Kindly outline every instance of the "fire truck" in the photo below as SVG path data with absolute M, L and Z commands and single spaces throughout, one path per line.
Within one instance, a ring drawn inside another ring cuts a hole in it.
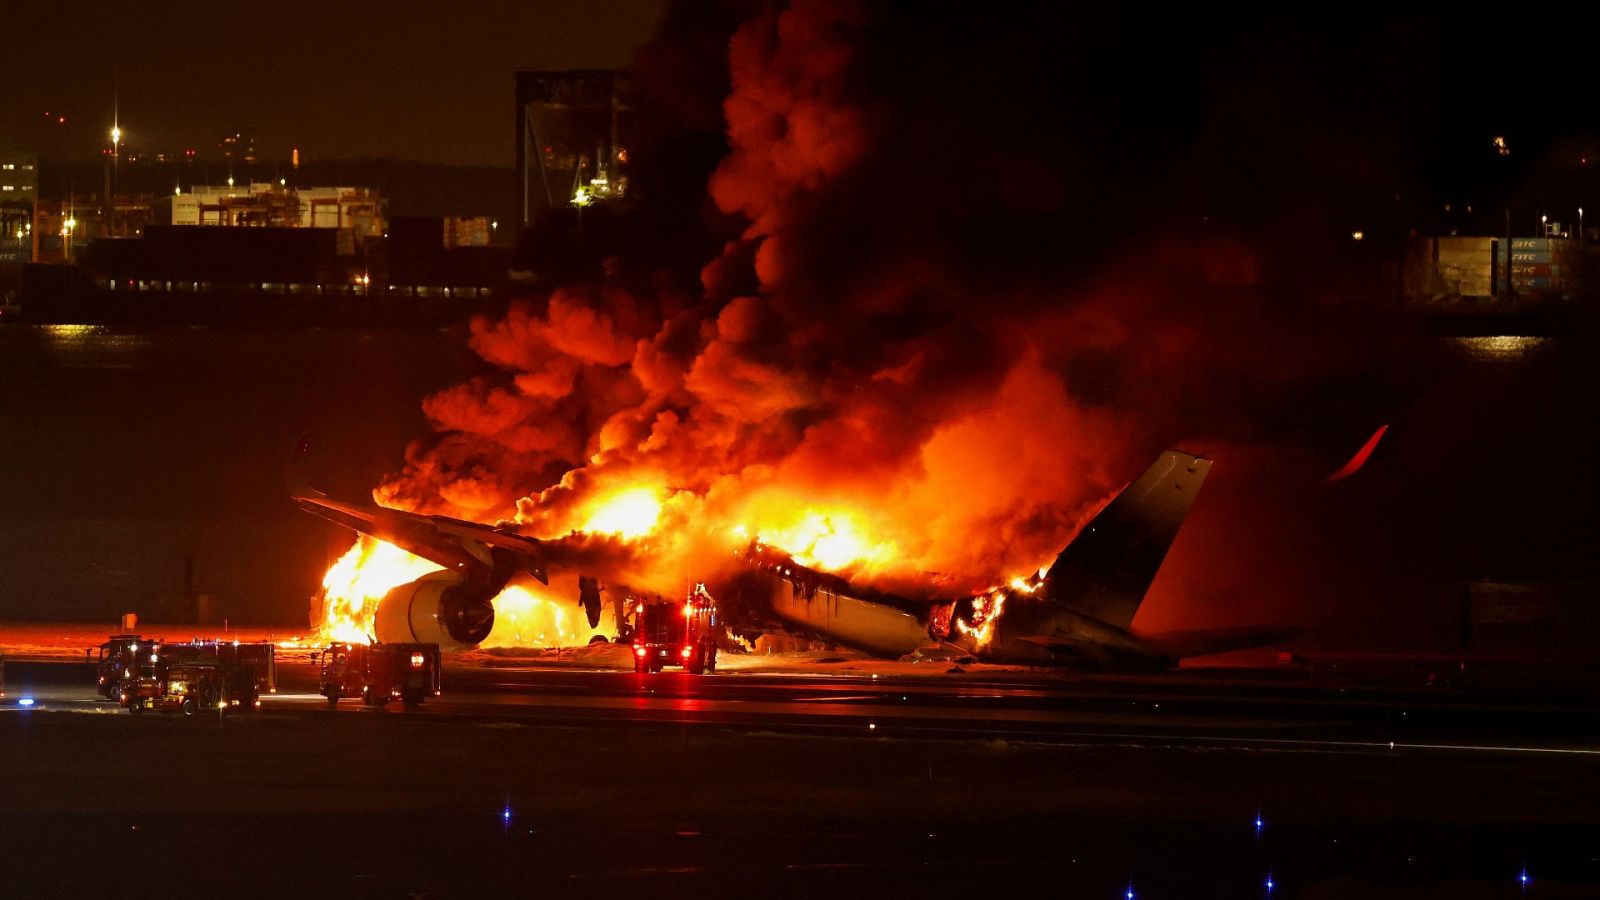
M 269 642 L 246 643 L 196 639 L 185 643 L 164 642 L 159 639 L 147 639 L 135 634 L 117 634 L 100 645 L 97 666 L 97 690 L 108 699 L 118 699 L 119 690 L 123 682 L 153 667 L 152 676 L 161 677 L 166 666 L 180 662 L 215 660 L 246 665 L 254 672 L 258 691 L 264 693 L 276 693 L 275 646 Z
M 173 643 L 159 645 L 162 657 L 172 662 L 189 661 L 218 660 L 250 666 L 255 673 L 258 692 L 264 693 L 277 693 L 275 655 L 275 645 L 270 642 L 253 642 L 247 643 L 196 639 L 186 643 Z
M 680 666 L 691 674 L 711 673 L 716 670 L 718 617 L 715 602 L 703 584 L 697 584 L 682 604 L 659 599 L 634 599 L 631 633 L 635 672 L 642 674 L 659 672 L 666 666 Z
M 255 712 L 260 706 L 255 669 L 251 665 L 216 659 L 195 659 L 179 662 L 161 663 L 157 652 L 155 662 L 129 678 L 124 679 L 119 689 L 119 702 L 135 715 L 147 710 L 179 712 L 187 716 L 213 710 L 221 712 Z
M 441 660 L 439 645 L 434 643 L 336 643 L 317 654 L 320 673 L 320 693 L 327 698 L 330 709 L 335 708 L 341 698 L 359 696 L 365 705 L 380 708 L 394 699 L 400 699 L 406 709 L 416 709 L 429 697 L 439 697 Z
M 133 678 L 146 665 L 159 642 L 152 639 L 144 639 L 139 634 L 112 634 L 108 640 L 100 645 L 96 663 L 97 691 L 107 699 L 118 699 L 122 683 Z

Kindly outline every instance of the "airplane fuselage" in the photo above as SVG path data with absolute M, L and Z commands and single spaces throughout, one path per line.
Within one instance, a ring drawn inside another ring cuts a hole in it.
M 784 569 L 753 565 L 724 590 L 746 619 L 758 623 L 771 618 L 786 629 L 880 657 L 898 658 L 930 644 L 947 640 L 986 662 L 1032 665 L 1070 664 L 1086 668 L 1132 668 L 1161 667 L 1166 659 L 1134 635 L 1059 605 L 1047 598 L 1008 592 L 1003 614 L 996 619 L 987 641 L 958 628 L 931 626 L 936 610 L 952 604 L 929 603 L 920 610 L 910 601 L 886 602 L 882 595 L 867 599 L 832 585 L 813 585 L 803 576 L 784 574 Z

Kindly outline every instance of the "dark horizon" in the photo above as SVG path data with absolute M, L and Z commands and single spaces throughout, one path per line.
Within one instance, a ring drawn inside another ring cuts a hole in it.
M 379 14 L 353 5 L 289 2 L 267 6 L 166 4 L 164 8 L 92 2 L 67 6 L 11 6 L 1 17 L 10 65 L 0 97 L 0 142 L 49 157 L 82 160 L 98 158 L 113 122 L 114 98 L 128 149 L 154 154 L 191 148 L 215 157 L 221 136 L 238 130 L 254 138 L 260 160 L 287 163 L 295 146 L 305 161 L 393 158 L 453 165 L 509 167 L 512 163 L 513 72 L 519 69 L 617 68 L 629 65 L 633 51 L 648 39 L 664 6 L 663 0 L 616 0 L 598 5 L 574 0 L 490 1 L 447 6 L 414 2 L 387 4 Z M 45 112 L 69 121 L 46 128 Z

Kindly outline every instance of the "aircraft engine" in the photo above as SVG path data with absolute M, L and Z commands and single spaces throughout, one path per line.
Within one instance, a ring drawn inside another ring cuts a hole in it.
M 400 586 L 388 592 L 379 603 L 374 620 L 375 637 L 380 642 L 437 643 L 443 651 L 470 650 L 488 637 L 494 623 L 493 593 L 475 589 L 463 584 L 460 574 L 441 570 Z

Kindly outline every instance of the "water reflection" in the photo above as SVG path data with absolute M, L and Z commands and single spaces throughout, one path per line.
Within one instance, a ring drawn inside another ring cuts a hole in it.
M 135 333 L 115 332 L 102 325 L 70 324 L 29 326 L 29 330 L 37 337 L 41 352 L 47 354 L 53 368 L 129 369 L 134 367 L 151 343 L 150 336 Z
M 1450 343 L 1457 348 L 1469 359 L 1482 362 L 1506 362 L 1518 360 L 1538 352 L 1551 343 L 1551 339 L 1546 337 L 1514 335 L 1498 335 L 1500 336 L 1458 337 L 1449 339 Z
M 91 334 L 103 333 L 107 330 L 104 326 L 83 324 L 54 324 L 38 326 L 43 332 L 54 337 L 70 338 Z

